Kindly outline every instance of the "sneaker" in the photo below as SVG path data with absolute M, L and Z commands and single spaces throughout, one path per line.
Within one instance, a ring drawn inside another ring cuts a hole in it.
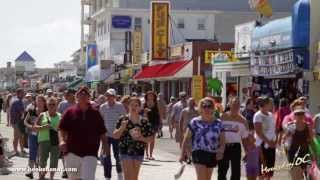
M 68 179 L 68 176 L 65 170 L 62 175 L 63 180 L 64 179 Z
M 118 175 L 118 180 L 123 180 L 123 175 L 124 174 L 120 173 Z
M 31 179 L 35 178 L 33 177 L 33 173 L 31 172 L 26 174 L 25 175 L 25 176 Z

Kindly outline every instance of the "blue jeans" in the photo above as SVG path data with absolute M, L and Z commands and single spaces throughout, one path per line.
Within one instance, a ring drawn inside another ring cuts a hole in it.
M 37 157 L 38 149 L 38 140 L 37 135 L 29 134 L 28 137 L 29 154 L 29 160 L 36 161 Z
M 119 141 L 113 138 L 109 137 L 108 136 L 108 140 L 109 148 L 112 144 L 112 148 L 115 160 L 116 160 L 116 167 L 117 173 L 121 173 L 122 171 L 119 155 Z M 106 156 L 100 157 L 101 163 L 103 164 L 104 168 L 104 174 L 105 178 L 111 178 L 112 167 L 111 156 L 110 155 Z

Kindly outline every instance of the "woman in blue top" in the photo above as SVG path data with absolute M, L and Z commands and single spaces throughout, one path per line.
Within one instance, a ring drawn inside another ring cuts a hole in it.
M 212 175 L 213 169 L 217 164 L 217 161 L 223 158 L 223 154 L 225 146 L 224 134 L 222 131 L 222 124 L 220 120 L 214 117 L 214 104 L 212 100 L 208 98 L 204 98 L 199 102 L 199 106 L 198 108 L 200 116 L 193 118 L 189 124 L 186 132 L 184 138 L 182 145 L 182 150 L 180 160 L 180 162 L 185 161 L 186 154 L 190 154 L 187 152 L 187 143 L 190 138 L 192 139 L 192 156 L 193 162 L 195 167 L 198 180 L 210 180 Z

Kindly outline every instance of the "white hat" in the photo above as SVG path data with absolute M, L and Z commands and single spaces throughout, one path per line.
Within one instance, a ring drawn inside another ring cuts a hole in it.
M 303 107 L 299 107 L 294 110 L 294 114 L 301 113 L 305 113 L 306 112 L 304 108 Z
M 54 91 L 51 89 L 47 89 L 46 93 L 52 93 Z
M 27 97 L 32 97 L 32 94 L 30 93 L 28 93 L 24 96 Z
M 106 95 L 116 96 L 116 91 L 113 89 L 109 89 L 106 91 Z

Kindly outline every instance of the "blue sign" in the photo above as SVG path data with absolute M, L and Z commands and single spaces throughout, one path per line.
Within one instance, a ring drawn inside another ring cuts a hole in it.
M 132 20 L 130 16 L 122 16 L 118 15 L 120 16 L 113 16 L 112 19 L 112 26 L 113 28 L 117 28 L 126 29 L 131 28 Z
M 91 67 L 96 65 L 98 64 L 97 55 L 97 45 L 95 44 L 89 44 L 87 45 L 86 54 L 87 70 L 91 68 Z

